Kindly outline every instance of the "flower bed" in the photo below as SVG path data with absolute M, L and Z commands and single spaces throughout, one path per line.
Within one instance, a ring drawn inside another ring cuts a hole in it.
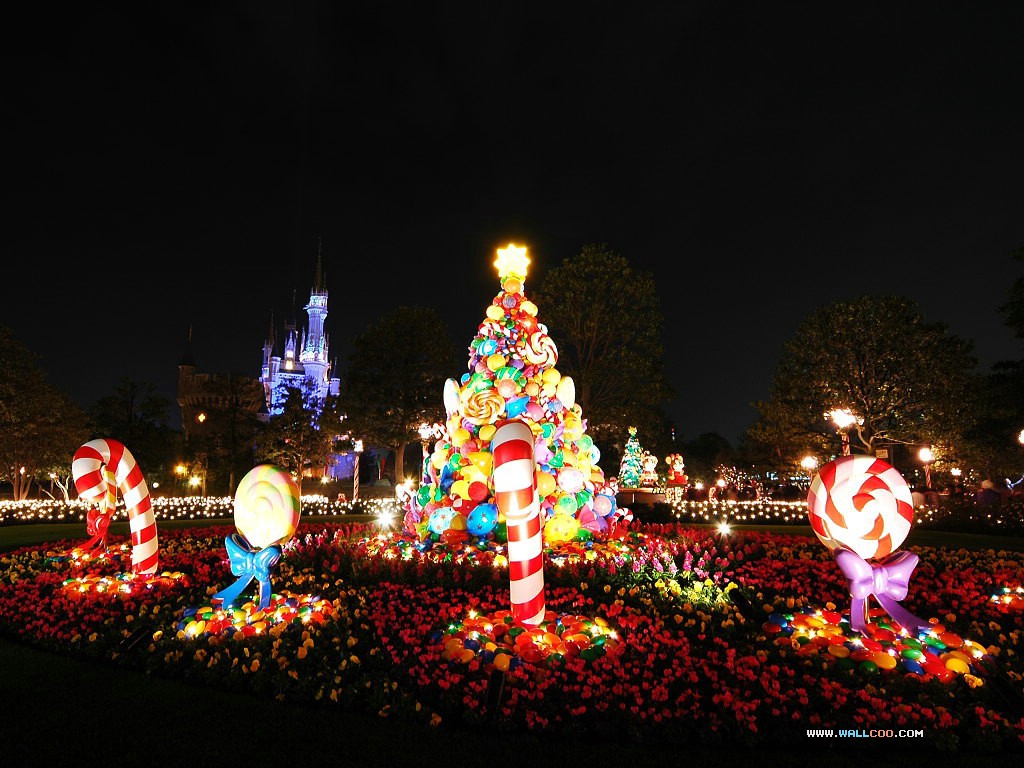
M 371 526 L 303 522 L 272 575 L 274 602 L 259 616 L 250 602 L 227 611 L 210 604 L 211 596 L 232 580 L 222 542 L 232 526 L 161 532 L 160 574 L 129 589 L 107 587 L 133 581 L 116 575 L 118 558 L 100 558 L 91 566 L 66 556 L 75 541 L 23 548 L 0 557 L 0 632 L 39 646 L 151 671 L 158 674 L 289 700 L 370 711 L 445 727 L 450 722 L 508 732 L 521 730 L 736 743 L 805 744 L 807 728 L 922 729 L 923 741 L 940 748 L 1024 749 L 1021 642 L 1024 611 L 1000 595 L 1016 595 L 1024 574 L 1024 554 L 916 548 L 920 559 L 903 606 L 934 621 L 942 653 L 961 652 L 951 674 L 940 672 L 936 658 L 916 657 L 914 639 L 892 633 L 876 610 L 873 642 L 921 665 L 853 662 L 835 647 L 855 644 L 842 613 L 850 608 L 847 584 L 826 549 L 814 538 L 747 532 L 725 538 L 683 525 L 645 526 L 618 542 L 582 543 L 545 555 L 547 623 L 533 634 L 509 621 L 508 571 L 499 549 L 436 546 L 425 552 Z

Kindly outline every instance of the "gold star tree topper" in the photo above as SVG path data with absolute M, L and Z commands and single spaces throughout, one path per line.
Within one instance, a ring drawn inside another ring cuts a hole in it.
M 498 271 L 500 279 L 504 280 L 507 276 L 513 276 L 525 281 L 528 266 L 530 259 L 526 256 L 526 247 L 518 247 L 511 242 L 507 247 L 497 249 L 497 257 L 494 264 Z

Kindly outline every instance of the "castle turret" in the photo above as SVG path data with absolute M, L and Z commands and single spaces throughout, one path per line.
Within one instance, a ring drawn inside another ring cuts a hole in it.
M 328 292 L 324 286 L 322 267 L 322 254 L 318 251 L 313 285 L 309 301 L 304 308 L 308 316 L 308 332 L 304 334 L 299 358 L 308 379 L 321 383 L 326 383 L 328 363 L 326 342 L 324 332 L 324 324 L 327 313 Z

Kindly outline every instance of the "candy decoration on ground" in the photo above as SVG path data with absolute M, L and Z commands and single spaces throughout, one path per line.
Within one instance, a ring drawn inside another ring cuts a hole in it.
M 905 551 L 894 554 L 877 563 L 869 563 L 851 550 L 839 549 L 834 552 L 834 559 L 848 580 L 852 601 L 850 616 L 851 628 L 865 633 L 867 623 L 868 597 L 873 596 L 892 618 L 906 629 L 925 628 L 929 626 L 929 622 L 912 614 L 898 603 L 907 596 L 910 577 L 918 562 L 918 555 Z
M 977 686 L 986 675 L 985 666 L 991 659 L 985 647 L 976 641 L 964 638 L 937 622 L 909 630 L 895 625 L 888 620 L 881 609 L 872 609 L 864 630 L 856 631 L 837 610 L 817 610 L 809 607 L 794 613 L 773 612 L 761 626 L 766 638 L 780 647 L 793 648 L 799 657 L 812 657 L 827 666 L 843 670 L 857 669 L 867 675 L 892 670 L 899 673 L 933 677 L 942 682 L 951 682 L 959 676 L 972 676 Z
M 513 617 L 518 623 L 537 626 L 545 615 L 542 533 L 536 484 L 533 435 L 528 425 L 519 419 L 500 423 L 497 427 L 491 446 L 493 456 L 495 498 L 499 513 L 504 516 L 507 527 L 510 588 Z
M 299 523 L 301 502 L 297 483 L 288 471 L 271 464 L 261 464 L 250 470 L 239 483 L 234 500 L 234 521 L 237 529 L 253 547 L 261 548 L 284 543 L 292 538 Z
M 1004 586 L 999 589 L 990 597 L 990 600 L 1001 613 L 1008 613 L 1012 611 L 1020 611 L 1024 610 L 1024 587 L 1018 586 L 1014 587 Z
M 503 673 L 523 663 L 557 665 L 569 658 L 578 657 L 589 663 L 607 655 L 613 657 L 622 653 L 626 647 L 616 632 L 603 617 L 592 618 L 575 614 L 557 615 L 549 610 L 537 626 L 528 627 L 516 622 L 510 611 L 498 611 L 490 615 L 473 612 L 463 621 L 449 624 L 432 638 L 442 647 L 441 659 L 465 665 L 475 658 Z
M 215 594 L 212 599 L 220 602 L 223 608 L 229 608 L 254 578 L 259 584 L 259 609 L 264 610 L 269 606 L 272 592 L 270 578 L 272 569 L 279 561 L 282 554 L 281 545 L 291 539 L 298 525 L 300 513 L 300 500 L 297 483 L 286 470 L 271 464 L 262 464 L 249 471 L 239 485 L 234 499 L 235 525 L 239 532 L 225 537 L 225 545 L 232 574 L 238 577 L 235 583 Z
M 115 488 L 120 491 L 127 510 L 132 544 L 132 569 L 135 574 L 151 575 L 156 573 L 158 565 L 158 543 L 156 522 L 147 485 L 133 456 L 123 444 L 113 439 L 95 439 L 84 444 L 75 453 L 72 464 L 72 473 L 79 496 L 86 501 L 103 504 L 103 510 L 93 515 L 94 537 L 104 541 L 113 510 L 110 508 L 111 498 L 116 498 Z
M 259 595 L 259 606 L 262 611 L 269 605 L 271 594 L 270 574 L 274 566 L 279 562 L 282 553 L 280 547 L 275 545 L 260 549 L 252 548 L 240 534 L 231 534 L 225 538 L 225 547 L 227 551 L 232 574 L 239 577 L 231 586 L 216 593 L 212 598 L 220 602 L 224 608 L 230 607 L 249 583 L 254 579 L 258 581 Z
M 913 505 L 909 488 L 900 473 L 888 463 L 870 456 L 846 455 L 825 464 L 815 476 L 809 490 L 807 502 L 812 529 L 823 544 L 830 549 L 837 564 L 848 580 L 851 597 L 850 625 L 855 631 L 867 632 L 868 598 L 874 596 L 891 617 L 908 630 L 928 626 L 928 622 L 913 615 L 898 603 L 908 595 L 910 577 L 918 562 L 918 556 L 909 552 L 894 553 L 909 533 L 913 514 Z
M 330 617 L 333 607 L 331 601 L 318 596 L 294 594 L 285 590 L 280 594 L 273 594 L 262 609 L 250 601 L 236 608 L 208 606 L 184 609 L 175 627 L 179 639 L 193 639 L 203 636 L 219 635 L 230 636 L 239 639 L 265 633 L 270 627 L 297 621 L 305 624 L 326 622 Z
M 823 465 L 812 481 L 807 499 L 811 527 L 824 545 L 833 551 L 844 546 L 867 560 L 883 558 L 898 549 L 909 533 L 913 516 L 913 503 L 910 490 L 899 471 L 884 461 L 865 455 L 847 455 Z

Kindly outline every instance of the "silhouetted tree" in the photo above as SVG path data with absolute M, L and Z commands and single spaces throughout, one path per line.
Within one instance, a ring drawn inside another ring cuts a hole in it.
M 761 416 L 748 432 L 749 440 L 773 445 L 780 458 L 795 467 L 808 450 L 838 453 L 839 439 L 826 413 L 837 408 L 849 408 L 861 421 L 849 429 L 853 451 L 874 454 L 876 447 L 889 441 L 932 444 L 941 450 L 955 451 L 974 421 L 977 392 L 972 342 L 951 335 L 944 323 L 926 322 L 913 300 L 897 296 L 865 296 L 851 300 L 837 301 L 814 312 L 799 327 L 793 339 L 785 344 L 771 388 L 769 400 L 753 404 Z
M 559 351 L 558 369 L 575 380 L 577 401 L 588 424 L 588 433 L 603 450 L 620 455 L 630 426 L 636 426 L 648 445 L 661 455 L 670 447 L 669 424 L 662 410 L 673 394 L 664 372 L 662 340 L 663 316 L 655 280 L 650 273 L 633 269 L 628 260 L 603 244 L 587 244 L 576 254 L 545 274 L 534 299 Z
M 347 369 L 342 378 L 340 407 L 345 416 L 344 428 L 352 438 L 363 440 L 368 446 L 385 447 L 395 451 L 395 481 L 400 483 L 404 475 L 404 454 L 406 445 L 420 442 L 418 428 L 422 424 L 444 423 L 446 417 L 443 400 L 444 381 L 458 374 L 460 368 L 455 346 L 444 322 L 432 308 L 402 306 L 379 318 L 354 339 Z
M 51 385 L 37 363 L 38 357 L 15 338 L 8 328 L 0 326 L 0 479 L 11 483 L 13 499 L 20 500 L 28 498 L 33 482 L 43 483 L 51 471 L 61 476 L 69 472 L 74 453 L 89 438 L 85 413 L 65 394 Z

